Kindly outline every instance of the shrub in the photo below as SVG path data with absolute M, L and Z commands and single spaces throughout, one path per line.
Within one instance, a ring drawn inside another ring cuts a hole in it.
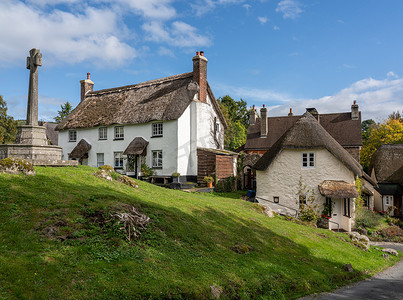
M 231 192 L 236 191 L 236 178 L 234 177 L 228 177 L 228 178 L 221 180 L 220 180 L 216 183 L 215 190 L 217 192 Z
M 381 216 L 370 210 L 364 208 L 357 210 L 356 217 L 356 227 L 370 228 L 374 228 L 379 225 L 382 218 Z
M 214 178 L 210 176 L 205 176 L 207 177 L 204 177 L 203 181 L 207 183 L 210 183 L 214 181 Z
M 298 217 L 301 221 L 308 222 L 312 222 L 316 223 L 319 217 L 319 216 L 314 206 L 301 204 L 300 207 L 298 215 Z
M 403 229 L 397 226 L 391 226 L 389 227 L 378 231 L 378 234 L 384 238 L 384 240 L 389 241 L 402 241 L 403 239 Z
M 174 172 L 173 174 L 172 172 L 172 177 L 176 178 L 180 177 L 180 173 L 176 172 Z
M 141 166 L 141 172 L 143 173 L 143 177 L 149 177 L 154 175 L 155 171 L 146 164 L 144 163 L 142 163 Z

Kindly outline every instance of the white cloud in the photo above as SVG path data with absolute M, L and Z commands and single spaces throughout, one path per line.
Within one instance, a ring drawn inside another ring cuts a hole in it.
M 200 0 L 195 3 L 191 3 L 190 5 L 197 16 L 201 16 L 214 9 L 218 6 L 220 5 L 239 4 L 246 2 L 246 0 Z M 248 4 L 243 4 L 242 7 L 244 7 L 248 12 L 248 9 L 252 6 Z
M 134 12 L 138 13 L 142 15 L 146 18 L 156 19 L 161 20 L 166 20 L 171 19 L 177 15 L 176 10 L 172 7 L 171 3 L 174 1 L 170 0 L 119 0 L 117 1 L 127 5 L 134 10 Z
M 351 69 L 356 69 L 356 66 L 348 64 L 344 64 L 342 65 L 344 68 Z
M 159 43 L 164 42 L 170 45 L 180 47 L 186 47 L 207 46 L 211 44 L 211 42 L 209 38 L 198 33 L 196 28 L 186 23 L 180 21 L 176 21 L 172 23 L 170 27 L 165 26 L 163 23 L 154 21 L 153 22 L 147 23 L 143 25 L 143 29 L 148 33 L 148 40 L 154 41 Z
M 251 5 L 249 4 L 243 4 L 242 7 L 246 9 L 247 13 L 251 7 Z
M 86 60 L 102 63 L 119 64 L 136 56 L 136 51 L 119 37 L 120 31 L 117 24 L 118 16 L 112 11 L 105 9 L 86 8 L 83 13 L 71 13 L 58 10 L 52 10 L 48 12 L 26 5 L 21 2 L 0 2 L 0 38 L 2 42 L 0 46 L 0 63 L 4 64 L 20 60 L 25 57 L 31 47 L 39 48 L 46 56 L 45 61 L 57 61 L 61 60 L 68 63 L 77 63 Z M 10 31 L 10 24 L 14 25 Z
M 267 17 L 259 17 L 257 18 L 260 23 L 263 24 L 267 23 L 268 20 Z
M 281 13 L 283 14 L 283 18 L 285 19 L 289 18 L 290 19 L 294 19 L 298 17 L 303 11 L 300 4 L 297 0 L 281 0 L 278 4 L 276 10 L 276 12 Z
M 376 121 L 382 121 L 392 112 L 398 110 L 402 110 L 403 104 L 403 77 L 387 77 L 384 79 L 379 80 L 371 78 L 362 79 L 339 91 L 336 94 L 315 99 L 297 98 L 287 94 L 268 89 L 256 89 L 244 87 L 237 87 L 219 86 L 218 89 L 223 90 L 234 98 L 243 98 L 251 104 L 265 103 L 269 108 L 269 116 L 280 116 L 287 115 L 291 107 L 296 115 L 304 114 L 306 107 L 316 107 L 320 113 L 326 113 L 345 112 L 350 111 L 353 101 L 357 100 L 359 107 L 362 112 L 362 120 L 369 119 L 373 119 Z
M 275 25 L 274 27 L 273 25 L 273 30 L 277 31 L 280 30 L 280 27 L 279 27 Z

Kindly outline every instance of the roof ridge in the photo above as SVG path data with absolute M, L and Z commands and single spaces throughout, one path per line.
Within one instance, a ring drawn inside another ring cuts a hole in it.
M 161 84 L 166 82 L 189 77 L 194 74 L 191 72 L 186 72 L 188 73 L 183 73 L 170 76 L 161 78 L 138 83 L 133 85 L 129 85 L 118 87 L 89 92 L 86 96 L 86 97 L 93 96 L 97 96 L 112 93 L 119 92 L 123 90 L 128 90 L 150 86 L 156 84 Z

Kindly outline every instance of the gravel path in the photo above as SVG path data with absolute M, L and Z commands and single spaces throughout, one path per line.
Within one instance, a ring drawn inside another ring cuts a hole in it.
M 356 300 L 381 299 L 403 299 L 403 260 L 402 260 L 394 266 L 389 268 L 382 272 L 378 273 L 374 276 L 368 279 L 349 286 L 345 286 L 330 293 L 323 293 L 315 295 L 311 295 L 300 299 L 300 300 L 321 299 L 352 299 Z M 395 243 L 371 243 L 371 245 L 380 247 L 396 249 L 403 252 L 403 244 Z

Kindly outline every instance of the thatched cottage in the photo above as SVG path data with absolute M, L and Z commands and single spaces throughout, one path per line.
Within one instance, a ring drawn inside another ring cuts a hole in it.
M 87 79 L 81 81 L 81 103 L 56 127 L 59 132 L 59 145 L 63 147 L 63 157 L 71 159 L 78 159 L 81 163 L 96 167 L 106 164 L 112 165 L 117 171 L 136 177 L 141 176 L 141 165 L 145 164 L 156 171 L 158 176 L 167 178 L 177 171 L 185 181 L 195 181 L 208 174 L 199 174 L 199 165 L 204 163 L 203 158 L 197 156 L 204 149 L 221 150 L 214 153 L 215 157 L 225 156 L 230 159 L 216 159 L 225 165 L 213 165 L 209 170 L 222 167 L 229 168 L 235 172 L 234 163 L 236 155 L 223 150 L 225 129 L 227 125 L 212 91 L 207 81 L 207 60 L 202 51 L 193 56 L 193 71 L 181 74 L 122 87 L 93 91 L 94 84 L 87 73 Z
M 278 138 L 257 162 L 253 167 L 256 171 L 256 199 L 261 203 L 268 206 L 273 210 L 283 214 L 296 215 L 301 203 L 306 205 L 311 199 L 321 212 L 325 207 L 329 207 L 326 213 L 330 218 L 329 229 L 342 229 L 350 232 L 354 224 L 355 198 L 359 195 L 355 186 L 355 180 L 360 177 L 366 180 L 372 181 L 368 176 L 364 175 L 362 168 L 358 162 L 318 121 L 309 111 L 297 119 L 282 136 Z
M 255 189 L 255 172 L 252 167 L 255 162 L 267 151 L 271 148 L 278 139 L 299 120 L 301 116 L 294 115 L 291 108 L 288 116 L 268 117 L 268 111 L 264 104 L 260 111 L 260 118 L 254 106 L 250 113 L 250 118 L 246 142 L 242 150 L 245 154 L 243 163 L 244 185 L 247 189 Z M 315 108 L 306 108 L 317 120 L 322 127 L 347 151 L 359 162 L 359 153 L 362 146 L 361 125 L 361 113 L 355 100 L 350 112 L 319 114 Z
M 371 175 L 375 177 L 378 182 L 378 186 L 379 196 L 375 196 L 375 208 L 379 211 L 387 211 L 391 213 L 391 215 L 398 216 L 403 216 L 403 207 L 402 203 L 403 197 L 403 144 L 385 144 L 378 148 L 371 158 L 370 169 Z

